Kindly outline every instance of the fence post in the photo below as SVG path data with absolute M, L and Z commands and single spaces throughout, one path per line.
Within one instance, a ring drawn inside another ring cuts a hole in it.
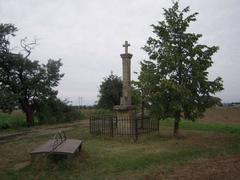
M 139 140 L 138 139 L 138 126 L 137 121 L 138 123 L 137 118 L 138 117 L 133 118 L 135 119 L 135 141 Z
M 89 128 L 90 131 L 90 135 L 92 132 L 92 126 L 91 122 L 92 120 L 92 116 L 90 116 L 89 124 L 90 130 Z
M 110 133 L 111 137 L 113 137 L 113 125 L 114 117 L 111 117 L 110 120 L 110 131 L 111 135 Z

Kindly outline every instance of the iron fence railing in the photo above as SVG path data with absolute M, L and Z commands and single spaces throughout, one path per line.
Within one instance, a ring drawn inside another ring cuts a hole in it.
M 138 135 L 145 133 L 151 133 L 149 132 L 159 131 L 159 121 L 157 120 L 145 117 L 144 119 L 140 118 L 136 118 L 132 119 L 124 117 L 108 116 L 91 116 L 90 119 L 90 133 L 92 134 L 99 135 L 118 136 L 129 136 L 133 137 L 137 140 L 138 139 Z

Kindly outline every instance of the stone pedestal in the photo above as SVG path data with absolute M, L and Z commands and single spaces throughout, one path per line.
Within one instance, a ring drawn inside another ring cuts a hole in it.
M 116 113 L 117 117 L 125 119 L 131 120 L 136 118 L 136 110 L 135 106 L 125 106 L 117 105 L 119 106 L 114 106 L 114 109 Z
M 135 106 L 126 106 L 120 105 L 118 106 L 114 106 L 114 109 L 116 113 L 117 119 L 117 131 L 124 134 L 133 134 L 135 133 L 136 119 L 136 110 Z

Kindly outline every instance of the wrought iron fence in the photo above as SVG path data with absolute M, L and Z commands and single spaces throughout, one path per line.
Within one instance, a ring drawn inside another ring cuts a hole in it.
M 136 141 L 137 140 L 139 135 L 144 133 L 148 133 L 156 131 L 159 131 L 159 121 L 154 119 L 148 118 L 145 117 L 144 119 L 140 118 L 128 119 L 130 118 L 121 117 L 121 118 L 114 116 L 91 116 L 90 119 L 90 133 L 92 134 L 99 135 L 118 136 L 129 136 L 134 137 Z

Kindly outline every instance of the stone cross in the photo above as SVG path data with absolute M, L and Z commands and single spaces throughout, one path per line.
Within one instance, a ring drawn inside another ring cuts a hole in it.
M 129 41 L 125 41 L 125 44 L 123 46 L 125 49 L 125 53 L 123 54 L 121 54 L 122 61 L 123 79 L 123 83 L 122 96 L 120 101 L 120 105 L 123 106 L 131 106 L 131 62 L 132 54 L 129 54 L 128 51 L 128 46 L 130 46 L 131 45 L 127 42 Z
M 125 54 L 128 54 L 128 46 L 130 46 L 130 44 L 128 44 L 128 41 L 125 41 L 125 44 L 122 46 L 125 47 Z

